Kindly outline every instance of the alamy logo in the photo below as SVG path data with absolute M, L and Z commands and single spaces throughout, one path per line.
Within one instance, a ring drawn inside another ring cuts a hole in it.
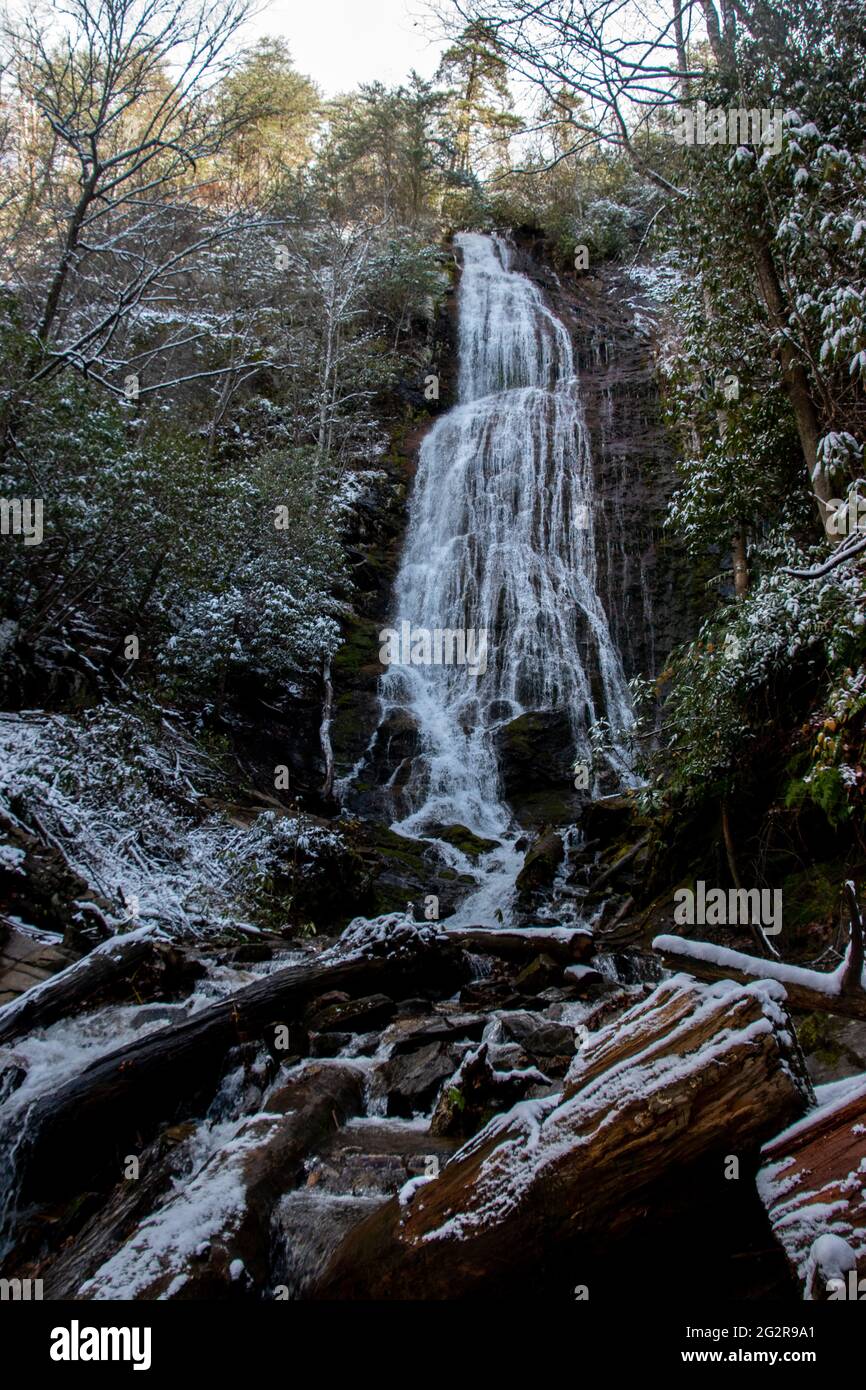
M 827 531 L 829 535 L 846 536 L 856 531 L 866 531 L 866 497 L 855 493 L 846 500 L 831 498 L 824 504 L 827 512 Z
M 35 545 L 41 543 L 43 536 L 43 499 L 0 498 L 0 535 L 23 535 L 25 545 Z
M 858 1278 L 858 1272 L 852 1269 L 847 1272 L 847 1285 L 841 1276 L 834 1276 L 827 1281 L 826 1288 L 829 1301 L 866 1301 L 866 1278 Z
M 673 135 L 678 144 L 693 145 L 769 146 L 774 154 L 781 153 L 784 111 L 780 109 L 707 108 L 706 103 L 700 100 L 693 111 L 686 108 L 677 111 Z
M 476 677 L 485 673 L 487 669 L 488 642 L 486 629 L 430 629 L 412 626 L 407 620 L 401 620 L 399 633 L 395 628 L 383 628 L 379 634 L 379 660 L 384 666 L 401 665 L 466 665 L 469 676 Z
M 151 1365 L 151 1329 L 135 1327 L 80 1327 L 78 1320 L 72 1320 L 70 1327 L 55 1327 L 51 1333 L 50 1358 L 55 1361 L 132 1361 L 134 1370 L 148 1370 Z
M 782 931 L 782 890 L 730 889 L 713 888 L 707 891 L 705 882 L 698 880 L 695 889 L 677 889 L 674 894 L 674 921 L 680 925 L 761 925 L 769 937 Z

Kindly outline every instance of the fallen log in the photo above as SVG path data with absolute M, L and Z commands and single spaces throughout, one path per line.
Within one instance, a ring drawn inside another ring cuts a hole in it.
M 9 1043 L 23 1035 L 116 994 L 120 987 L 133 987 L 138 976 L 148 976 L 152 988 L 154 975 L 167 984 L 173 971 L 179 979 L 190 980 L 190 971 L 175 948 L 163 937 L 148 928 L 142 928 L 124 935 L 113 937 L 61 971 L 27 990 L 16 999 L 0 1008 L 0 1045 Z
M 343 1242 L 310 1296 L 322 1299 L 457 1298 L 516 1289 L 528 1271 L 543 1265 L 557 1249 L 600 1250 L 641 1224 L 661 1184 L 683 1186 L 684 1175 L 713 1159 L 721 1170 L 725 1154 L 749 1155 L 776 1126 L 800 1115 L 812 1097 L 781 1001 L 782 991 L 773 984 L 700 986 L 680 976 L 661 983 L 653 993 L 586 1044 L 575 1059 L 563 1095 L 524 1102 L 489 1124 L 456 1155 L 439 1177 L 388 1203 L 360 1224 Z
M 862 1298 L 865 1291 L 858 1288 L 858 1269 L 866 1274 L 866 1261 L 861 1254 L 866 1244 L 866 1174 L 863 1169 L 864 1139 L 866 1132 L 866 1077 L 852 1078 L 836 1101 L 809 1113 L 790 1129 L 769 1141 L 761 1152 L 764 1163 L 756 1182 L 774 1231 L 800 1283 L 805 1298 L 811 1301 Z M 848 1261 L 839 1262 L 839 1247 L 845 1245 L 852 1251 Z
M 592 932 L 586 928 L 544 927 L 517 929 L 475 927 L 471 928 L 447 928 L 448 937 L 455 945 L 473 953 L 500 956 L 507 959 L 528 957 L 544 953 L 563 965 L 586 961 L 594 951 L 594 940 Z
M 699 979 L 709 981 L 728 979 L 743 983 L 759 980 L 773 980 L 783 985 L 791 1009 L 809 1012 L 824 1011 L 866 1021 L 866 990 L 863 986 L 862 945 L 862 925 L 858 912 L 851 919 L 851 938 L 846 956 L 834 972 L 821 972 L 788 964 L 782 961 L 753 956 L 706 942 L 688 940 L 672 935 L 659 935 L 652 943 L 667 969 L 685 970 Z
M 133 1041 L 98 1059 L 50 1095 L 39 1098 L 27 1113 L 24 1135 L 15 1153 L 19 1204 L 48 1201 L 114 1180 L 127 1153 L 139 1151 L 159 1125 L 203 1113 L 218 1084 L 229 1048 L 251 1039 L 272 1042 L 275 1028 L 295 1025 L 310 1002 L 326 992 L 341 991 L 353 998 L 380 992 L 397 998 L 433 990 L 450 993 L 468 977 L 468 962 L 441 931 L 405 925 L 386 939 L 359 945 L 356 954 L 329 953 L 314 965 L 293 967 L 273 973 L 185 1019 Z
M 271 1214 L 277 1199 L 304 1179 L 304 1160 L 363 1105 L 363 1071 L 349 1064 L 329 1064 L 305 1062 L 294 1076 L 278 1084 L 263 1100 L 261 1112 L 239 1121 L 235 1134 L 222 1143 L 198 1172 L 179 1184 L 170 1200 L 157 1209 L 85 1280 L 65 1295 L 88 1300 L 216 1299 L 234 1296 L 240 1291 L 269 1292 Z

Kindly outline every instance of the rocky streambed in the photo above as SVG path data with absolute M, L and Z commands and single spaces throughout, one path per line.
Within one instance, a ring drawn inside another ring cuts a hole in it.
M 54 973 L 1 1009 L 6 1278 L 41 1279 L 45 1299 L 485 1298 L 513 1291 L 564 1298 L 615 1297 L 623 1279 L 672 1278 L 684 1257 L 709 1293 L 743 1297 L 799 1297 L 797 1258 L 776 1238 L 759 1191 L 761 1148 L 794 1121 L 822 1116 L 777 985 L 700 985 L 684 976 L 663 976 L 655 957 L 631 948 L 609 948 L 586 927 L 460 928 L 418 923 L 398 913 L 354 922 L 339 938 L 293 946 L 264 934 L 241 948 L 169 945 L 153 930 L 118 938 Z

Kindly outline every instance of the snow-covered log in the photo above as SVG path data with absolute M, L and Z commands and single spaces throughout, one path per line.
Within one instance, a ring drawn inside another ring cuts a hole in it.
M 686 970 L 699 979 L 712 980 L 728 979 L 746 983 L 756 980 L 773 980 L 783 985 L 791 1008 L 808 1012 L 825 1011 L 866 1021 L 866 990 L 863 979 L 862 921 L 854 899 L 851 914 L 851 937 L 845 958 L 834 972 L 821 972 L 739 952 L 707 942 L 687 940 L 673 935 L 660 935 L 653 940 L 653 948 L 661 954 L 664 964 L 673 970 Z
M 528 957 L 543 953 L 564 965 L 587 961 L 594 949 L 594 937 L 587 928 L 545 927 L 514 929 L 475 927 L 471 928 L 448 928 L 448 935 L 454 944 L 476 954 L 486 954 L 510 958 Z
M 566 1245 L 591 1257 L 641 1220 L 662 1184 L 667 1192 L 700 1163 L 732 1153 L 748 1155 L 780 1124 L 800 1116 L 812 1097 L 778 988 L 775 984 L 701 986 L 683 976 L 666 981 L 622 1017 L 590 1039 L 577 1054 L 562 1095 L 523 1102 L 495 1120 L 465 1145 L 437 1178 L 388 1203 L 354 1230 L 339 1248 L 314 1292 L 317 1298 L 459 1298 L 501 1289 Z
M 866 1151 L 866 1077 L 860 1076 L 819 1088 L 822 1104 L 796 1124 L 767 1143 L 762 1152 L 764 1164 L 758 1176 L 758 1188 L 776 1234 L 802 1286 L 805 1298 L 813 1301 L 861 1299 L 866 1295 L 866 1279 L 861 1291 L 857 1278 L 866 1274 L 866 1175 L 863 1156 Z
M 34 986 L 0 1009 L 0 1044 L 6 1044 L 25 1034 L 116 993 L 120 987 L 130 986 L 138 979 L 158 977 L 165 984 L 170 984 L 170 973 L 175 970 L 179 979 L 190 978 L 180 953 L 152 928 L 144 927 L 124 935 L 111 938 L 74 963 L 48 979 Z

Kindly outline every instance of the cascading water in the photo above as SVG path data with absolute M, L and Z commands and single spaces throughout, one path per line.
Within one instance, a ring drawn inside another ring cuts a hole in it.
M 511 268 L 512 248 L 501 237 L 464 233 L 455 239 L 464 259 L 459 298 L 459 403 L 436 422 L 422 444 L 404 552 L 394 588 L 396 626 L 409 625 L 411 664 L 392 665 L 382 680 L 383 717 L 409 710 L 418 731 L 421 749 L 400 785 L 401 805 L 410 809 L 393 827 L 406 835 L 435 835 L 436 827 L 457 824 L 499 844 L 474 865 L 450 845 L 444 851 L 457 867 L 475 874 L 479 884 L 451 922 L 509 921 L 514 882 L 523 858 L 515 847 L 520 833 L 501 797 L 494 739 L 496 729 L 527 711 L 567 709 L 573 726 L 576 754 L 586 749 L 587 727 L 603 715 L 615 730 L 628 728 L 633 720 L 628 689 L 596 587 L 592 463 L 568 333 L 530 279 Z M 486 660 L 447 663 L 448 646 L 439 665 L 429 635 L 438 630 L 470 632 L 487 634 Z M 620 777 L 629 777 L 625 756 L 614 752 L 610 760 Z M 590 670 L 598 676 L 594 699 Z

